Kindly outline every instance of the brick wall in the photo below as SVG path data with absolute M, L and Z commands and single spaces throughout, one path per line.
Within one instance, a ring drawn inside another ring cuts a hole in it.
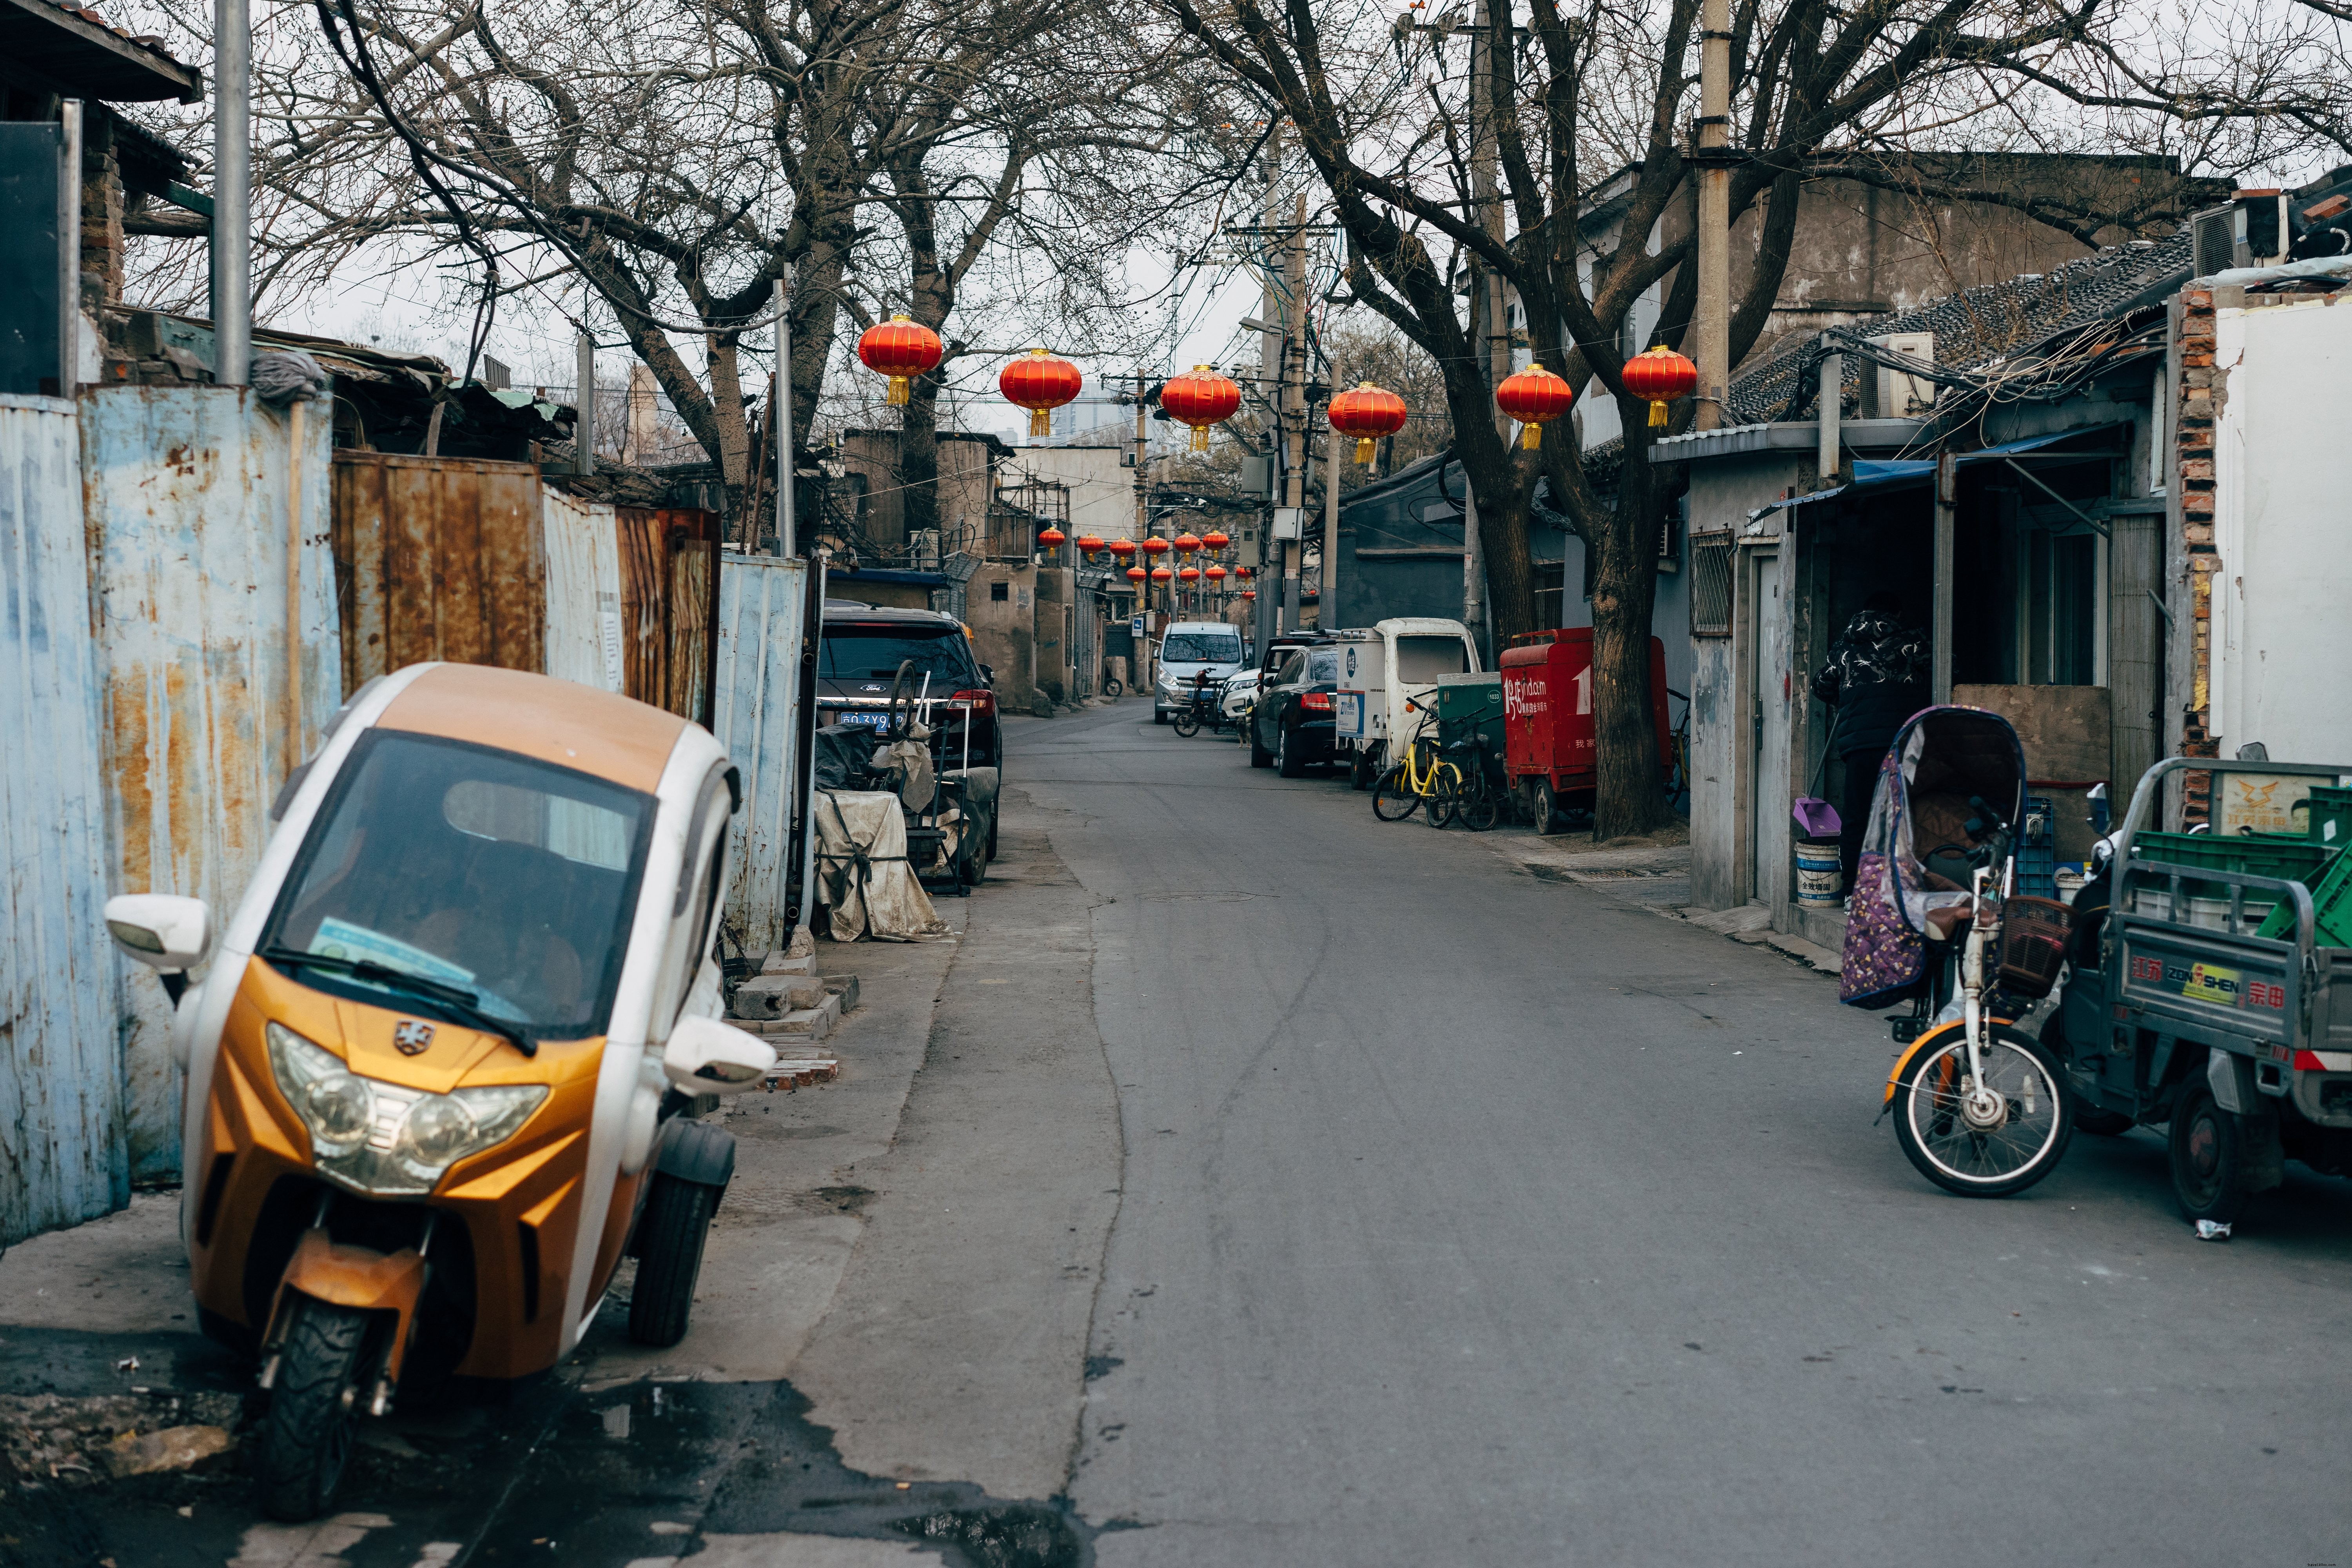
M 2183 716 L 2182 756 L 2219 756 L 2218 744 L 2210 732 L 2210 584 L 2219 563 L 2214 552 L 2215 430 L 2219 395 L 2226 396 L 2226 385 L 2216 387 L 2214 300 L 2210 289 L 2192 289 L 2183 294 L 2180 332 L 2180 384 L 2177 389 L 2175 454 L 2189 579 L 2186 587 L 2191 617 L 2189 700 Z M 2186 782 L 2186 822 L 2207 820 L 2210 774 L 2190 773 Z

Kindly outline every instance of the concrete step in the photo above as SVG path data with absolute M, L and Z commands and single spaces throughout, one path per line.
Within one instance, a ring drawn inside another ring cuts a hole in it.
M 822 1003 L 813 1007 L 795 1009 L 779 1017 L 753 1022 L 738 1021 L 782 1049 L 786 1047 L 781 1042 L 814 1040 L 825 1038 L 839 1022 L 842 1009 L 840 993 L 825 992 Z
M 859 996 L 859 980 L 856 974 L 824 975 L 820 983 L 826 991 L 837 994 L 840 997 L 840 1011 L 845 1014 L 857 1008 Z

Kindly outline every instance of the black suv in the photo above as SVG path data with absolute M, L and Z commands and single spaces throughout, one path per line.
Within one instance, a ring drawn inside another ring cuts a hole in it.
M 934 731 L 942 768 L 1001 767 L 1001 730 L 990 672 L 975 659 L 964 626 L 950 616 L 932 611 L 874 606 L 829 599 L 824 607 L 817 689 L 820 724 L 856 723 L 884 729 L 893 682 L 905 661 L 914 661 L 908 675 L 925 700 L 924 718 Z
M 1339 672 L 1338 647 L 1329 644 L 1308 644 L 1276 652 L 1279 663 L 1261 686 L 1250 716 L 1250 755 L 1253 767 L 1275 766 L 1283 777 L 1300 777 L 1309 765 L 1328 764 L 1332 761 L 1336 724 L 1335 693 Z

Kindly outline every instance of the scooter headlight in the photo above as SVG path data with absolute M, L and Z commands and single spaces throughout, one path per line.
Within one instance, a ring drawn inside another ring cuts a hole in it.
M 429 1094 L 352 1074 L 341 1059 L 274 1021 L 266 1029 L 272 1067 L 280 1089 L 310 1131 L 320 1173 L 360 1192 L 381 1195 L 425 1194 L 456 1161 L 494 1146 L 517 1131 L 549 1094 L 545 1085 L 463 1087 L 445 1095 Z

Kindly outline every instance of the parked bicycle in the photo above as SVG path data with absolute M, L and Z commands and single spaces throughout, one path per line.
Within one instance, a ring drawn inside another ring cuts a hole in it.
M 1402 821 L 1419 810 L 1432 827 L 1444 828 L 1454 820 L 1465 782 L 1460 765 L 1446 759 L 1431 731 L 1434 725 L 1434 712 L 1414 700 L 1406 701 L 1406 711 L 1422 715 L 1420 724 L 1404 747 L 1400 761 L 1383 773 L 1374 785 L 1372 805 L 1375 816 L 1383 821 Z

